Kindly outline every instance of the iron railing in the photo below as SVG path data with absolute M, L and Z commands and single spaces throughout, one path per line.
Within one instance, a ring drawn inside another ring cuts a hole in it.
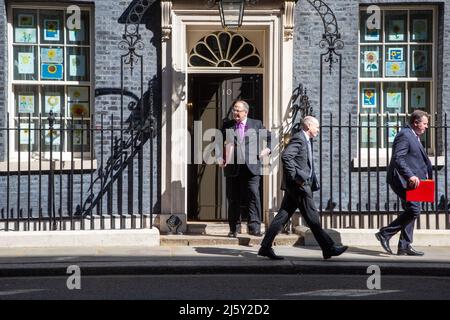
M 32 120 L 31 116 L 15 118 L 21 126 L 0 128 L 0 136 L 4 137 L 3 158 L 0 164 L 0 230 L 45 230 L 130 229 L 152 227 L 153 153 L 151 140 L 153 128 L 147 121 L 123 122 L 119 117 L 112 114 L 108 116 L 100 115 L 95 123 L 94 117 L 66 120 L 56 117 L 51 113 Z
M 318 208 L 322 216 L 324 225 L 333 228 L 378 228 L 393 220 L 403 210 L 400 200 L 390 188 L 386 181 L 386 170 L 390 160 L 393 140 L 397 132 L 402 129 L 408 118 L 407 115 L 393 114 L 356 115 L 350 114 L 336 122 L 334 114 L 322 114 L 321 133 L 322 146 L 316 155 L 318 159 L 321 189 L 318 193 L 317 198 L 319 204 Z M 448 133 L 449 125 L 447 119 L 447 114 L 436 114 L 432 114 L 429 128 L 421 139 L 423 144 L 427 151 L 433 166 L 433 178 L 436 184 L 435 189 L 435 203 L 422 203 L 423 217 L 417 221 L 418 228 L 427 229 L 450 229 L 450 225 L 448 181 Z

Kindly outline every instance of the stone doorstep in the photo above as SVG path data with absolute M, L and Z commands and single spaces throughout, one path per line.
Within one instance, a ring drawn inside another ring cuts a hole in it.
M 335 242 L 351 246 L 379 246 L 380 244 L 374 234 L 380 230 L 376 229 L 326 229 L 327 232 Z M 416 230 L 414 232 L 414 246 L 450 246 L 450 230 Z M 295 229 L 295 233 L 303 238 L 305 246 L 316 246 L 318 245 L 310 229 L 304 226 L 297 226 Z M 391 239 L 391 248 L 396 248 L 399 237 L 399 233 Z
M 227 222 L 217 222 L 187 221 L 187 235 L 227 235 L 229 231 L 229 226 Z M 241 222 L 241 233 L 244 234 L 248 233 L 247 226 L 247 222 Z M 262 222 L 261 227 L 261 231 L 265 233 L 265 226 Z
M 223 245 L 260 246 L 263 237 L 257 237 L 239 233 L 237 238 L 232 238 L 222 235 L 161 235 L 161 239 L 160 246 L 216 246 Z M 289 235 L 281 234 L 276 237 L 274 244 L 276 246 L 286 246 L 303 245 L 303 239 L 301 236 L 293 234 Z

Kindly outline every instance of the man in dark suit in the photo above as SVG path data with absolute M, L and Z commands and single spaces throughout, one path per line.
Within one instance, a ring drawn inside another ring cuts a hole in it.
M 233 115 L 233 120 L 225 121 L 222 130 L 225 143 L 225 160 L 220 154 L 218 157 L 218 162 L 220 166 L 224 168 L 224 174 L 226 178 L 226 191 L 228 202 L 228 218 L 230 230 L 228 237 L 237 237 L 237 233 L 240 226 L 240 211 L 243 204 L 248 211 L 248 233 L 257 236 L 262 236 L 261 229 L 261 205 L 259 188 L 262 171 L 261 159 L 269 154 L 271 143 L 270 132 L 267 131 L 260 120 L 252 119 L 248 118 L 249 106 L 245 101 L 240 100 L 235 102 L 232 109 Z M 260 139 L 266 138 L 268 147 L 260 151 Z
M 425 253 L 415 250 L 411 245 L 413 238 L 414 224 L 421 211 L 420 202 L 406 202 L 406 191 L 410 189 L 414 189 L 418 187 L 421 179 L 430 179 L 432 176 L 432 166 L 424 148 L 421 143 L 419 137 L 424 134 L 428 126 L 428 114 L 420 110 L 415 110 L 411 115 L 410 120 L 410 124 L 405 126 L 396 136 L 393 143 L 392 154 L 391 160 L 387 172 L 387 181 L 391 188 L 400 198 L 405 211 L 396 219 L 386 227 L 381 228 L 376 237 L 380 242 L 385 251 L 392 255 L 392 251 L 389 245 L 389 239 L 398 232 L 401 231 L 398 247 L 398 255 L 404 255 L 421 256 Z
M 316 137 L 319 133 L 319 123 L 317 119 L 308 115 L 303 120 L 302 129 L 293 135 L 282 155 L 283 168 L 284 172 L 282 185 L 282 189 L 285 193 L 280 209 L 271 224 L 261 244 L 258 255 L 267 257 L 271 259 L 280 260 L 284 258 L 276 255 L 272 248 L 273 241 L 284 225 L 298 208 L 309 227 L 322 250 L 323 258 L 326 259 L 342 254 L 348 247 L 335 245 L 333 241 L 327 233 L 322 229 L 319 217 L 314 201 L 312 192 L 317 191 L 320 187 L 314 170 L 313 157 L 312 138 Z

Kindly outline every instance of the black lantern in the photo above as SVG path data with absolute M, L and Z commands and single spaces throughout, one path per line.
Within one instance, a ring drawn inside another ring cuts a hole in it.
M 246 0 L 219 0 L 219 10 L 221 19 L 222 27 L 225 28 L 239 28 L 242 24 L 243 17 L 244 13 L 244 7 Z

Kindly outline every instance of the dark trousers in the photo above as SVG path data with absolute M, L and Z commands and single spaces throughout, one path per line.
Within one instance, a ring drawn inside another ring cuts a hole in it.
M 228 203 L 228 218 L 230 230 L 232 232 L 236 232 L 241 220 L 240 213 L 241 206 L 245 206 L 248 212 L 248 230 L 251 232 L 260 232 L 261 218 L 261 205 L 259 188 L 261 176 L 257 175 L 253 175 L 244 163 L 239 166 L 239 174 L 236 176 L 226 178 L 226 192 Z
M 279 211 L 270 225 L 260 246 L 268 248 L 271 247 L 276 236 L 281 230 L 283 226 L 291 217 L 296 210 L 298 208 L 321 248 L 324 251 L 330 250 L 334 243 L 330 236 L 325 232 L 321 226 L 320 219 L 313 198 L 311 189 L 309 185 L 293 190 L 288 190 L 286 191 Z
M 413 241 L 413 235 L 415 223 L 420 214 L 421 210 L 420 206 L 420 202 L 406 202 L 406 192 L 404 189 L 396 187 L 391 185 L 392 190 L 399 196 L 402 201 L 402 205 L 404 210 L 396 219 L 387 226 L 380 229 L 381 234 L 388 239 L 389 239 L 398 232 L 401 232 L 399 241 L 398 246 L 399 249 L 406 249 Z

